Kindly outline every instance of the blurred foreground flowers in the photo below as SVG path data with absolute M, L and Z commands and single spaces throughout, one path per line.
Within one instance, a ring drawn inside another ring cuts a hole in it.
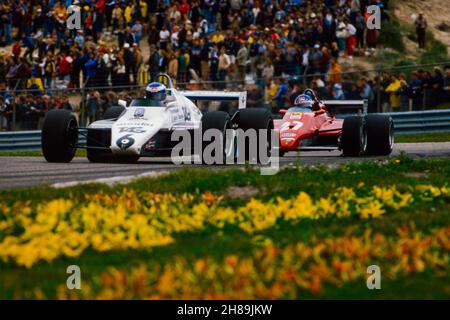
M 209 257 L 190 261 L 178 255 L 165 265 L 139 265 L 127 271 L 111 267 L 92 282 L 87 284 L 79 291 L 70 291 L 64 286 L 59 286 L 57 295 L 59 299 L 194 299 L 296 299 L 302 291 L 319 294 L 327 287 L 340 287 L 349 283 L 364 288 L 367 276 L 366 267 L 375 263 L 381 267 L 383 279 L 397 279 L 415 273 L 430 271 L 439 276 L 445 276 L 450 268 L 450 226 L 433 230 L 431 234 L 426 236 L 411 229 L 399 229 L 395 237 L 386 237 L 380 234 L 374 234 L 369 230 L 362 236 L 341 237 L 316 240 L 308 244 L 301 242 L 281 248 L 270 245 L 254 251 L 251 255 L 245 256 L 229 255 L 219 262 Z
M 27 202 L 17 202 L 11 205 L 0 202 L 0 259 L 5 262 L 11 262 L 29 268 L 39 261 L 52 261 L 60 256 L 79 257 L 88 247 L 99 252 L 132 249 L 136 250 L 168 245 L 174 241 L 174 235 L 185 232 L 194 232 L 208 228 L 223 228 L 227 226 L 234 226 L 250 234 L 269 229 L 281 221 L 296 223 L 304 219 L 317 219 L 334 216 L 340 218 L 354 216 L 363 219 L 381 217 L 389 212 L 394 212 L 415 203 L 436 201 L 450 198 L 450 188 L 422 185 L 400 192 L 395 186 L 351 189 L 347 188 L 339 188 L 335 193 L 317 200 L 312 199 L 307 193 L 301 192 L 295 197 L 287 199 L 279 198 L 264 202 L 251 198 L 245 205 L 235 208 L 222 206 L 222 198 L 209 193 L 201 195 L 183 194 L 185 195 L 159 194 L 126 190 L 118 195 L 97 194 L 87 195 L 83 201 L 71 199 L 56 199 L 45 203 L 31 204 Z

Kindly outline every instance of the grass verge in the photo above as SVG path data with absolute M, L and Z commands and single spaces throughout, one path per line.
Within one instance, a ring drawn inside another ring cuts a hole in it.
M 442 133 L 423 133 L 419 134 L 401 135 L 396 135 L 395 138 L 395 142 L 400 143 L 415 143 L 436 142 L 449 142 L 450 140 L 450 132 L 444 132 Z

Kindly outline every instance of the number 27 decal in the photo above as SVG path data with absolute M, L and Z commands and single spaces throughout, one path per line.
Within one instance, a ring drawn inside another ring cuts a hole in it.
M 303 125 L 303 123 L 299 121 L 290 121 L 292 122 L 287 122 L 283 123 L 280 129 L 280 132 L 288 130 L 291 125 L 293 125 L 295 126 L 291 129 L 294 130 L 299 130 Z

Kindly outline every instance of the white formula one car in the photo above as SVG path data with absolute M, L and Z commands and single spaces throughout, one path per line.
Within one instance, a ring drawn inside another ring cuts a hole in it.
M 164 99 L 158 100 L 146 98 L 132 100 L 128 106 L 124 105 L 111 107 L 107 109 L 102 120 L 93 122 L 86 128 L 79 128 L 75 117 L 69 110 L 52 110 L 48 112 L 44 121 L 42 132 L 42 149 L 45 159 L 49 162 L 70 162 L 73 158 L 78 147 L 87 149 L 87 158 L 92 162 L 135 162 L 141 157 L 168 156 L 178 141 L 171 141 L 171 134 L 176 130 L 186 130 L 193 134 L 195 129 L 202 128 L 203 132 L 211 128 L 219 129 L 222 133 L 229 129 L 273 129 L 273 120 L 271 114 L 268 110 L 259 108 L 245 109 L 246 101 L 246 92 L 200 91 L 179 91 L 175 89 L 169 76 L 165 75 L 159 75 L 165 79 L 164 94 Z M 204 116 L 195 104 L 196 100 L 237 100 L 240 108 L 231 117 L 227 112 L 217 111 L 207 112 Z M 86 136 L 86 143 L 79 143 L 78 136 Z M 153 88 L 150 83 L 150 91 L 161 91 L 157 86 Z M 228 154 L 224 147 L 224 155 Z

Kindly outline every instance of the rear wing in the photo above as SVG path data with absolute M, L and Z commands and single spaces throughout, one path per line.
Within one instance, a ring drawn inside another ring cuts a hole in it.
M 237 92 L 211 91 L 180 91 L 184 96 L 191 100 L 204 101 L 238 101 L 238 109 L 242 109 L 246 108 L 247 91 Z
M 331 112 L 337 115 L 360 114 L 367 114 L 368 108 L 368 100 L 328 100 L 326 101 L 322 101 L 328 109 Z

